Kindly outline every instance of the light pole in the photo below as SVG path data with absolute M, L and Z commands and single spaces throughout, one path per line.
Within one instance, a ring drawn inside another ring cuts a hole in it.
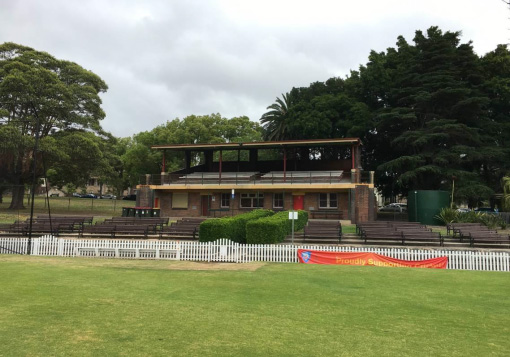
M 454 197 L 455 181 L 456 177 L 454 176 L 452 176 L 452 186 L 451 203 L 450 208 L 453 209 Z

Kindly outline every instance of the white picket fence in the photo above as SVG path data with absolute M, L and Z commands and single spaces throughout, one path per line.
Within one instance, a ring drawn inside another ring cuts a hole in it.
M 169 259 L 191 261 L 245 263 L 257 261 L 267 262 L 298 263 L 297 249 L 318 250 L 336 252 L 371 252 L 399 259 L 410 260 L 418 260 L 434 258 L 442 256 L 449 256 L 448 269 L 492 271 L 510 271 L 510 254 L 504 251 L 452 250 L 439 249 L 356 247 L 345 246 L 309 245 L 258 245 L 240 244 L 224 239 L 213 242 L 133 240 L 109 239 L 76 239 L 56 238 L 52 236 L 45 236 L 32 239 L 31 254 L 41 256 L 53 256 L 74 257 L 78 256 L 112 258 L 137 259 Z M 28 238 L 0 238 L 0 254 L 27 254 Z

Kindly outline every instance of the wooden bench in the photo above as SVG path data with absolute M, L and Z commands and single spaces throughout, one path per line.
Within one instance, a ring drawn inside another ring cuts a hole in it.
M 373 229 L 375 230 L 363 229 L 362 231 L 361 238 L 364 239 L 365 245 L 369 240 L 374 241 L 394 241 L 399 243 L 404 244 L 404 238 L 402 232 L 397 231 L 390 228 L 386 229 Z
M 196 239 L 197 227 L 186 227 L 172 226 L 168 226 L 170 227 L 165 227 L 161 230 L 159 232 L 159 237 L 161 238 L 166 237 L 190 239 Z
M 498 233 L 494 231 L 484 232 L 478 232 L 470 232 L 469 236 L 470 240 L 470 246 L 473 247 L 476 245 L 497 244 L 502 244 L 506 243 L 510 249 L 510 235 L 503 235 Z
M 441 246 L 443 246 L 443 238 L 439 232 L 426 231 L 422 232 L 418 232 L 416 231 L 412 232 L 406 231 L 402 231 L 403 239 L 403 245 L 407 242 L 418 242 L 437 243 Z
M 449 236 L 452 231 L 454 233 L 452 234 L 455 238 L 456 233 L 460 232 L 459 231 L 459 229 L 473 227 L 482 227 L 482 224 L 478 223 L 450 223 L 452 224 L 447 224 L 447 233 Z
M 303 237 L 306 241 L 307 238 L 312 239 L 331 238 L 338 239 L 339 244 L 341 241 L 342 233 L 341 226 L 339 225 L 335 227 L 331 226 L 326 226 L 322 227 L 318 226 L 305 226 L 303 230 Z
M 84 226 L 80 232 L 80 237 L 83 237 L 85 235 L 93 235 L 108 236 L 112 238 L 114 238 L 115 234 L 115 225 L 111 225 L 99 224 L 100 225 L 96 225 Z

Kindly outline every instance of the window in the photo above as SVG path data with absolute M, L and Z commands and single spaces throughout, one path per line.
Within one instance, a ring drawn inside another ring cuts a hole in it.
M 226 193 L 222 193 L 221 196 L 221 208 L 229 208 L 230 206 L 230 194 Z
M 273 194 L 273 208 L 284 208 L 284 194 L 282 193 L 277 193 Z
M 337 194 L 335 193 L 320 193 L 319 198 L 319 207 L 320 209 L 327 208 L 336 208 L 338 207 L 338 203 Z
M 173 193 L 172 196 L 172 208 L 175 209 L 175 208 L 180 209 L 187 209 L 188 207 L 188 193 Z
M 258 193 L 242 193 L 240 196 L 240 204 L 241 208 L 259 208 L 263 207 L 263 204 L 264 196 L 262 193 L 256 194 Z

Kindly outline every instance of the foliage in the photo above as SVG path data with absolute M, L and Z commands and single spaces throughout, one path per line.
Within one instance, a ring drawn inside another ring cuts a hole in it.
M 382 52 L 371 51 L 367 63 L 345 78 L 332 78 L 324 82 L 315 82 L 304 88 L 294 88 L 281 99 L 267 109 L 273 109 L 262 117 L 267 138 L 276 132 L 283 133 L 279 138 L 292 139 L 359 137 L 363 140 L 363 169 L 376 170 L 376 183 L 380 192 L 386 197 L 405 196 L 413 189 L 450 190 L 455 180 L 455 202 L 466 202 L 472 207 L 487 199 L 500 188 L 500 178 L 510 170 L 510 141 L 507 134 L 510 130 L 510 52 L 505 45 L 499 45 L 496 49 L 482 57 L 476 55 L 470 42 L 461 44 L 459 32 L 444 32 L 434 26 L 425 32 L 416 31 L 412 44 L 400 35 L 395 47 Z M 342 158 L 350 155 L 349 151 L 336 153 Z
M 439 214 L 434 217 L 445 225 L 447 225 L 458 221 L 459 212 L 455 209 L 447 208 L 449 207 L 445 207 L 441 209 Z
M 45 166 L 64 165 L 79 161 L 82 157 L 74 157 L 67 155 L 66 151 L 76 150 L 78 154 L 88 156 L 88 145 L 92 144 L 91 134 L 101 132 L 100 121 L 106 116 L 101 107 L 101 101 L 99 94 L 107 90 L 106 84 L 95 74 L 72 62 L 56 59 L 47 53 L 37 51 L 28 47 L 12 43 L 3 43 L 0 48 L 0 174 L 13 188 L 13 198 L 10 209 L 21 208 L 25 184 L 31 181 L 34 170 L 38 177 L 42 177 Z M 94 163 L 86 160 L 80 163 L 81 174 L 85 175 L 94 169 Z M 40 138 L 40 152 L 36 155 L 33 150 L 36 137 Z M 93 155 L 99 151 L 92 145 L 89 153 Z M 34 158 L 38 163 L 37 167 L 32 168 Z M 44 152 L 44 161 L 41 152 Z
M 131 186 L 138 184 L 140 176 L 149 173 L 160 173 L 162 169 L 162 162 L 163 154 L 161 150 L 153 150 L 150 146 L 169 144 L 193 144 L 262 141 L 262 130 L 259 124 L 251 121 L 245 116 L 228 119 L 216 114 L 199 116 L 191 115 L 181 120 L 175 119 L 148 131 L 139 133 L 124 141 L 125 150 L 121 157 L 124 165 L 124 176 Z M 184 154 L 181 152 L 167 151 L 165 157 L 167 173 L 184 168 Z M 203 157 L 198 152 L 192 159 L 191 166 L 203 164 Z M 223 154 L 223 160 L 237 160 L 237 153 L 228 151 Z M 242 155 L 241 160 L 248 159 Z
M 249 221 L 256 220 L 260 218 L 270 216 L 274 214 L 272 210 L 257 209 L 252 211 L 231 217 L 225 217 L 217 219 L 210 219 L 205 221 L 200 224 L 199 235 L 199 240 L 203 242 L 212 241 L 222 238 L 226 238 L 239 243 L 246 243 L 246 226 Z
M 246 226 L 246 240 L 248 244 L 274 244 L 282 242 L 287 235 L 291 233 L 292 222 L 288 217 L 289 211 L 282 211 L 272 216 L 248 222 Z M 304 211 L 298 211 L 298 218 L 294 223 L 294 227 L 295 231 L 303 229 L 308 220 L 308 212 Z
M 214 241 L 218 239 L 228 238 L 232 235 L 231 230 L 231 226 L 230 217 L 225 217 L 219 218 L 208 219 L 201 223 L 199 227 L 199 241 L 204 242 Z
M 507 224 L 498 214 L 486 213 L 472 211 L 468 212 L 458 212 L 457 210 L 449 208 L 442 208 L 439 214 L 434 217 L 445 225 L 453 223 L 480 223 L 486 226 L 491 229 L 499 228 L 506 229 Z

